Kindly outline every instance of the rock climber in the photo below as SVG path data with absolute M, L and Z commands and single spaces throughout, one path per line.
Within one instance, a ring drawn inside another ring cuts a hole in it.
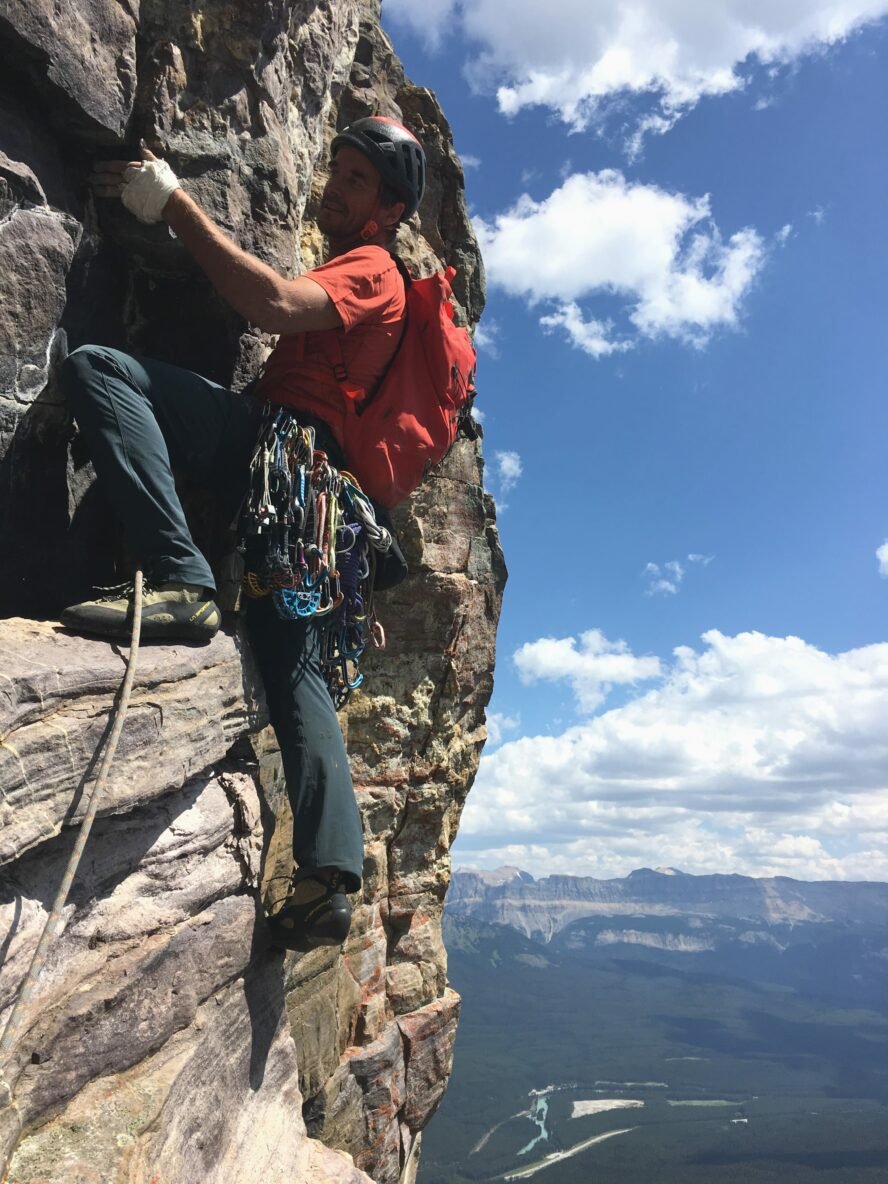
M 382 115 L 359 119 L 333 138 L 329 178 L 321 198 L 318 225 L 328 240 L 328 262 L 290 280 L 235 245 L 181 186 L 169 165 L 144 149 L 141 160 L 98 162 L 92 180 L 96 196 L 122 199 L 124 206 L 144 223 L 165 222 L 228 304 L 248 322 L 279 338 L 252 393 L 235 393 L 199 375 L 166 363 L 88 344 L 74 351 L 62 366 L 62 384 L 79 429 L 88 444 L 99 482 L 122 522 L 130 551 L 146 572 L 141 635 L 147 639 L 207 641 L 216 633 L 221 621 L 211 567 L 192 539 L 174 483 L 172 468 L 181 466 L 197 483 L 223 497 L 244 486 L 265 405 L 269 402 L 293 409 L 337 469 L 344 467 L 342 436 L 346 397 L 334 371 L 343 364 L 358 387 L 372 390 L 398 347 L 405 311 L 405 286 L 390 250 L 397 226 L 416 211 L 425 188 L 426 162 L 422 145 L 406 127 Z M 343 943 L 352 913 L 347 895 L 360 889 L 363 866 L 362 828 L 341 728 L 321 670 L 321 623 L 314 617 L 283 621 L 266 598 L 247 601 L 247 632 L 262 675 L 270 717 L 278 739 L 293 817 L 294 875 L 285 904 L 268 920 L 274 944 L 297 950 Z M 60 620 L 72 630 L 118 637 L 128 635 L 132 621 L 131 587 L 65 609 Z

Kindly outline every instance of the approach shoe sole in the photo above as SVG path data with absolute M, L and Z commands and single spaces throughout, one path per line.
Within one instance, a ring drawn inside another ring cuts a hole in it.
M 278 913 L 268 919 L 267 923 L 272 944 L 281 948 L 304 952 L 320 947 L 341 946 L 347 938 L 351 924 L 352 910 L 344 894 L 337 892 L 313 902 L 289 906 L 285 904 Z
M 221 613 L 213 601 L 180 602 L 176 601 L 161 601 L 143 606 L 141 618 L 141 639 L 146 640 L 178 640 L 207 642 L 216 634 L 221 623 Z M 125 609 L 98 602 L 89 602 L 65 608 L 60 617 L 61 624 L 74 631 L 113 637 L 129 637 L 132 630 L 132 608 L 128 605 Z

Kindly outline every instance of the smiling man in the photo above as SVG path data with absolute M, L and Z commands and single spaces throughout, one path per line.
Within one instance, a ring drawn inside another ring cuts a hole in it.
M 234 393 L 188 370 L 98 346 L 84 346 L 70 355 L 61 371 L 64 388 L 81 432 L 87 440 L 99 480 L 123 523 L 130 549 L 146 573 L 141 635 L 158 640 L 209 641 L 221 624 L 211 569 L 192 539 L 175 487 L 172 466 L 183 466 L 194 480 L 227 499 L 246 491 L 250 460 L 267 403 L 290 409 L 337 469 L 348 465 L 361 481 L 361 457 L 342 455 L 347 399 L 360 399 L 377 385 L 398 347 L 405 315 L 405 285 L 389 249 L 398 223 L 416 211 L 425 189 L 425 151 L 409 130 L 393 120 L 378 116 L 358 120 L 334 137 L 330 176 L 323 192 L 319 225 L 330 244 L 327 263 L 290 280 L 235 245 L 180 186 L 169 165 L 145 151 L 143 161 L 98 164 L 92 183 L 98 196 L 119 198 L 144 223 L 166 222 L 225 300 L 250 323 L 280 338 L 252 395 Z M 282 620 L 267 597 L 247 602 L 248 631 L 264 681 L 270 716 L 278 738 L 294 820 L 294 858 L 298 866 L 287 902 L 270 922 L 275 943 L 297 949 L 343 942 L 352 916 L 346 894 L 360 888 L 363 863 L 362 829 L 343 740 L 321 665 L 322 622 L 313 616 Z M 74 630 L 113 636 L 128 635 L 132 619 L 132 592 L 119 591 L 65 609 L 61 623 Z

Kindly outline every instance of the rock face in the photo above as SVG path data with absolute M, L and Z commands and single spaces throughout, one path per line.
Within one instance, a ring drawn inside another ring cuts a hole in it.
M 116 763 L 65 916 L 4 1076 L 0 1152 L 11 1184 L 185 1184 L 252 1179 L 274 1182 L 374 1181 L 385 1184 L 415 1180 L 421 1132 L 439 1103 L 449 1074 L 460 999 L 448 988 L 440 918 L 450 875 L 449 850 L 485 739 L 484 710 L 492 688 L 495 634 L 505 573 L 477 446 L 462 441 L 397 517 L 412 578 L 378 602 L 389 649 L 364 664 L 370 690 L 355 696 L 343 718 L 367 842 L 364 884 L 346 949 L 284 956 L 267 945 L 262 906 L 279 899 L 290 867 L 290 823 L 273 734 L 264 725 L 264 703 L 234 617 L 209 646 L 144 646 Z M 223 306 L 165 228 L 140 226 L 114 203 L 93 201 L 84 182 L 96 153 L 118 156 L 142 137 L 163 150 L 189 189 L 240 244 L 289 275 L 319 260 L 321 244 L 311 218 L 328 142 L 340 124 L 373 111 L 402 116 L 427 145 L 432 183 L 417 220 L 402 234 L 401 255 L 421 269 L 446 259 L 462 271 L 457 294 L 470 323 L 483 306 L 483 272 L 465 210 L 461 169 L 435 97 L 407 82 L 370 1 L 215 0 L 198 7 L 177 1 L 75 0 L 66 7 L 12 0 L 0 15 L 0 533 L 4 559 L 0 600 L 0 1025 L 10 1012 L 71 850 L 125 663 L 126 648 L 68 635 L 55 624 L 58 611 L 125 564 L 117 532 L 54 385 L 54 365 L 63 350 L 89 341 L 150 353 L 237 386 L 253 374 L 269 344 Z M 200 540 L 219 555 L 213 510 L 194 502 Z

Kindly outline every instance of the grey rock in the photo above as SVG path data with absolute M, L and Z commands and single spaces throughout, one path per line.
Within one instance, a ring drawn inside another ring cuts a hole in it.
M 66 302 L 65 279 L 72 262 L 79 238 L 80 226 L 71 219 L 42 208 L 24 208 L 16 204 L 0 222 L 0 396 L 25 404 L 32 402 L 46 385 L 49 371 L 50 348 Z M 0 176 L 18 176 L 23 192 L 40 184 L 33 174 L 19 166 L 16 174 L 12 162 L 0 157 Z
M 7 0 L 0 18 L 0 45 L 6 62 L 17 58 L 15 65 L 29 83 L 49 100 L 63 101 L 69 118 L 82 122 L 88 130 L 102 130 L 122 136 L 132 111 L 136 88 L 136 36 L 139 0 L 72 0 L 62 12 L 51 0 Z
M 107 730 L 107 709 L 125 669 L 125 651 L 104 641 L 73 636 L 52 623 L 12 619 L 0 623 L 0 727 L 5 738 L 0 749 L 0 781 L 2 785 L 0 863 L 8 862 L 82 817 L 85 806 L 83 791 L 97 774 L 95 754 Z M 244 697 L 243 668 L 234 638 L 222 632 L 204 647 L 146 645 L 141 650 L 138 673 L 116 759 L 115 776 L 100 807 L 100 813 L 123 813 L 135 805 L 168 792 L 221 759 L 249 722 L 251 710 Z

